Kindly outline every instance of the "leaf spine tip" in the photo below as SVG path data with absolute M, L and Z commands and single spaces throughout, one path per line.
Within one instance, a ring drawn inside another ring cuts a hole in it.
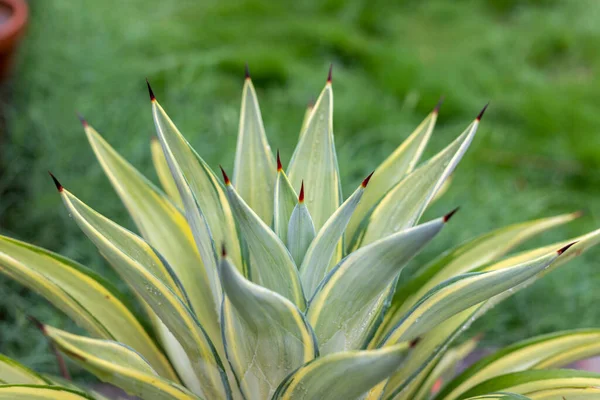
M 30 315 L 26 317 L 45 335 L 46 333 L 46 329 L 44 324 L 36 318 Z
M 366 188 L 371 178 L 375 171 L 373 171 L 362 181 L 361 186 L 364 188 Z
M 78 112 L 77 111 L 77 115 L 83 127 L 85 128 L 89 126 L 88 123 L 82 115 Z
M 149 95 L 151 102 L 155 102 L 156 100 L 156 98 L 151 87 L 147 78 L 146 79 L 147 86 L 149 94 Z
M 416 345 L 422 340 L 420 339 L 422 338 L 418 337 L 414 339 L 409 343 L 409 347 L 412 348 L 416 347 Z
M 221 254 L 224 259 L 227 255 L 227 253 L 225 243 L 222 244 L 222 249 Z
M 331 84 L 332 82 L 332 75 L 333 63 L 331 63 L 329 69 L 327 80 L 327 83 Z
M 56 187 L 59 192 L 62 192 L 64 188 L 63 187 L 54 175 L 49 171 L 48 172 L 52 179 Z
M 570 243 L 558 250 L 557 249 L 557 254 L 560 255 L 561 255 L 572 246 L 576 244 L 579 241 L 575 241 L 575 242 Z
M 480 121 L 489 105 L 489 101 L 483 108 L 480 112 L 476 118 L 477 121 Z
M 583 210 L 579 210 L 577 211 L 573 213 L 572 212 L 572 217 L 575 218 L 579 218 L 586 214 L 585 213 Z
M 456 207 L 456 208 L 448 213 L 443 217 L 443 221 L 444 223 L 448 222 L 453 215 L 458 211 L 460 207 Z
M 219 165 L 220 168 L 222 173 L 225 185 L 229 185 L 230 183 L 230 182 L 229 178 L 221 165 Z
M 441 107 L 444 102 L 445 98 L 445 96 L 441 96 L 433 110 L 433 113 L 438 114 Z
M 299 204 L 304 202 L 304 184 L 302 179 L 301 187 L 298 199 Z
M 251 79 L 248 63 L 246 61 L 244 69 L 245 74 L 245 78 L 246 80 Z
M 282 164 L 280 158 L 280 153 L 278 148 L 277 150 L 277 170 L 278 172 L 282 170 Z

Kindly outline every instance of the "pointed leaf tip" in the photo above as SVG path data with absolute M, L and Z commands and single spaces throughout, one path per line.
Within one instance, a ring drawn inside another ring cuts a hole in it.
M 448 222 L 453 215 L 458 211 L 460 207 L 456 207 L 456 208 L 447 214 L 443 217 L 443 221 L 444 223 Z
M 79 113 L 77 113 L 77 115 L 81 123 L 84 128 L 88 126 L 88 124 L 84 117 Z
M 576 244 L 578 242 L 576 241 L 571 243 L 570 243 L 558 250 L 557 249 L 557 254 L 560 255 L 561 255 L 572 246 Z
M 433 113 L 438 114 L 441 107 L 444 102 L 445 98 L 444 96 L 441 96 L 433 110 Z
M 45 325 L 40 321 L 36 318 L 30 315 L 26 317 L 44 334 L 46 334 L 46 332 Z
M 477 121 L 480 121 L 484 114 L 486 110 L 489 105 L 489 101 L 483 108 L 480 112 L 476 118 Z
M 221 170 L 223 177 L 225 185 L 229 185 L 230 184 L 230 180 L 227 175 L 222 166 L 220 164 L 219 167 Z
M 221 254 L 224 259 L 227 255 L 227 253 L 225 243 L 222 244 L 222 249 Z
M 52 179 L 58 191 L 61 192 L 63 191 L 63 187 L 54 175 L 49 171 L 48 172 Z
M 148 79 L 146 79 L 147 86 L 149 94 L 149 95 L 151 102 L 157 101 L 156 100 L 156 99 L 152 89 L 149 83 Z
M 364 179 L 361 185 L 364 188 L 366 188 L 371 178 L 375 171 L 373 171 Z
M 245 79 L 251 79 L 248 63 L 246 61 L 244 70 L 245 72 Z
M 282 164 L 280 158 L 280 153 L 278 148 L 277 151 L 277 171 L 281 171 L 283 168 L 282 169 Z
M 304 202 L 304 184 L 302 179 L 301 187 L 298 199 L 299 204 Z
M 416 345 L 422 340 L 420 339 L 422 338 L 418 337 L 414 339 L 409 343 L 409 347 L 412 348 L 416 347 Z
M 330 64 L 327 80 L 327 83 L 331 83 L 332 81 L 332 72 L 333 64 Z

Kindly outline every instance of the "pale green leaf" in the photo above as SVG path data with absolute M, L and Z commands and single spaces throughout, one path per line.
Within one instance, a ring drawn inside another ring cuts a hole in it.
M 443 217 L 397 233 L 354 252 L 341 261 L 327 276 L 320 285 L 310 303 L 307 314 L 308 319 L 315 332 L 322 354 L 363 348 L 373 333 L 385 303 L 389 297 L 391 288 L 405 264 L 417 254 L 442 228 L 447 218 Z
M 7 384 L 17 384 L 40 385 L 44 385 L 51 384 L 50 380 L 37 373 L 14 360 L 9 358 L 2 354 L 0 354 L 0 383 Z
M 486 394 L 469 398 L 468 400 L 531 400 L 530 398 L 519 394 L 504 392 L 498 392 L 496 393 Z
M 303 261 L 299 268 L 304 290 L 308 298 L 311 298 L 320 283 L 339 260 L 333 258 L 336 248 L 353 213 L 363 196 L 369 177 L 359 187 L 335 212 L 327 221 L 319 231 L 307 251 Z
M 301 311 L 285 297 L 248 281 L 232 265 L 229 259 L 225 257 L 221 260 L 220 273 L 222 286 L 226 295 L 223 303 L 222 326 L 228 359 L 243 393 L 247 399 L 269 399 L 281 381 L 290 373 L 317 356 L 317 345 L 312 331 Z
M 91 334 L 101 338 L 117 340 L 134 348 L 141 353 L 161 376 L 177 381 L 177 376 L 164 355 L 129 308 L 127 303 L 112 284 L 92 271 L 73 261 L 44 249 L 0 235 L 0 272 L 8 276 L 40 294 Z
M 320 357 L 297 370 L 282 383 L 273 397 L 273 400 L 323 400 L 354 399 L 358 398 L 376 384 L 392 374 L 401 364 L 404 359 L 409 347 L 405 342 L 397 345 L 377 350 L 363 351 L 354 351 L 342 352 Z
M 201 385 L 202 393 L 198 393 L 208 398 L 220 399 L 228 397 L 229 389 L 222 363 L 208 336 L 188 306 L 187 297 L 181 290 L 177 291 L 180 286 L 178 282 L 169 283 L 164 275 L 171 270 L 167 263 L 142 239 L 99 214 L 83 203 L 70 193 L 63 189 L 60 193 L 69 212 L 82 230 L 92 241 L 103 255 L 168 328 L 182 346 Z M 199 391 L 199 386 L 194 388 Z
M 192 400 L 198 398 L 182 386 L 159 376 L 139 353 L 128 347 L 118 342 L 88 338 L 76 335 L 48 326 L 43 326 L 44 332 L 63 353 L 78 364 L 89 371 L 102 380 L 110 383 L 123 389 L 129 393 L 146 399 L 169 400 Z
M 0 400 L 58 400 L 96 400 L 89 395 L 79 391 L 58 386 L 40 385 L 27 385 L 0 385 Z
M 281 240 L 283 243 L 287 243 L 287 232 L 290 218 L 297 202 L 298 197 L 281 166 L 281 163 L 277 153 L 278 167 L 274 191 L 274 203 L 273 230 Z
M 299 135 L 299 139 L 300 139 L 306 130 L 309 121 L 311 116 L 314 109 L 314 104 L 311 100 L 307 106 L 304 114 Z
M 444 149 L 404 178 L 388 191 L 381 200 L 363 220 L 360 227 L 352 239 L 349 248 L 353 249 L 365 245 L 416 224 L 429 203 L 448 177 L 453 171 L 467 150 L 479 126 L 479 120 L 475 119 L 462 134 Z
M 570 388 L 552 389 L 544 390 L 528 393 L 528 398 L 531 400 L 596 400 L 600 399 L 600 387 L 594 387 Z
M 287 170 L 290 181 L 295 189 L 299 190 L 302 179 L 305 183 L 307 194 L 306 203 L 314 222 L 315 227 L 318 231 L 325 222 L 335 211 L 342 202 L 342 198 L 338 166 L 333 133 L 333 94 L 331 82 L 327 82 L 317 101 L 307 124 L 305 131 L 301 136 L 294 152 Z
M 297 267 L 301 265 L 305 256 L 307 250 L 315 237 L 315 228 L 310 214 L 306 206 L 303 201 L 299 201 L 295 207 L 290 218 L 287 237 L 287 247 Z M 300 197 L 303 198 L 303 191 L 301 188 Z
M 166 159 L 160 143 L 157 137 L 153 136 L 151 140 L 151 145 L 150 145 L 153 164 L 162 188 L 169 197 L 179 208 L 183 209 L 183 203 L 175 182 L 171 173 Z
M 280 294 L 290 300 L 303 311 L 306 303 L 303 293 L 297 268 L 292 257 L 284 244 L 277 236 L 243 200 L 232 186 L 225 173 L 226 191 L 232 211 L 238 224 L 241 234 L 248 248 L 250 259 L 250 266 L 249 271 L 251 280 L 256 283 Z
M 437 106 L 419 125 L 403 143 L 384 161 L 380 164 L 374 172 L 369 187 L 362 199 L 350 221 L 346 233 L 346 239 L 349 243 L 359 227 L 360 223 L 368 214 L 372 207 L 376 205 L 383 196 L 407 174 L 413 171 L 417 164 L 428 142 L 437 120 L 438 112 Z
M 255 90 L 250 78 L 247 76 L 243 88 L 235 162 L 232 180 L 239 194 L 267 225 L 271 224 L 273 216 L 274 186 L 276 170 L 275 161 L 265 133 L 258 101 Z

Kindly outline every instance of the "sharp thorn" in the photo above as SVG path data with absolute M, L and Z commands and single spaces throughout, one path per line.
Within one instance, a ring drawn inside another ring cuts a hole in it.
M 229 178 L 221 165 L 219 165 L 220 168 L 222 173 L 225 185 L 229 185 L 230 183 L 230 182 Z
M 298 199 L 299 204 L 304 202 L 304 184 L 302 179 L 301 187 Z
M 561 255 L 572 246 L 576 244 L 578 242 L 576 241 L 571 243 L 570 243 L 558 250 L 557 249 L 557 254 L 560 255 Z
M 460 207 L 456 207 L 455 209 L 451 211 L 443 217 L 443 221 L 444 223 L 448 222 L 453 215 L 458 211 Z
M 149 94 L 149 95 L 151 102 L 152 102 L 156 101 L 156 98 L 151 87 L 147 78 L 146 79 L 147 86 Z
M 53 174 L 49 171 L 48 172 L 52 179 L 56 187 L 59 192 L 62 192 L 64 188 L 63 187 Z
M 375 171 L 373 171 L 364 179 L 361 185 L 364 188 L 366 188 L 371 178 Z
M 480 112 L 476 118 L 477 121 L 480 121 L 484 114 L 486 110 L 489 105 L 489 101 L 483 108 Z

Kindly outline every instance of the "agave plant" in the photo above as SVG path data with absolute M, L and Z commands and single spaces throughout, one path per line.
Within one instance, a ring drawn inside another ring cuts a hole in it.
M 456 210 L 422 224 L 418 221 L 428 205 L 444 191 L 449 177 L 471 143 L 485 108 L 453 142 L 425 163 L 417 165 L 437 120 L 439 105 L 425 119 L 412 134 L 343 201 L 333 135 L 333 97 L 331 73 L 316 103 L 307 110 L 296 148 L 285 171 L 279 156 L 274 157 L 266 137 L 255 91 L 248 73 L 244 83 L 236 157 L 231 181 L 224 170 L 222 181 L 191 147 L 157 101 L 148 84 L 157 138 L 150 147 L 163 192 L 123 159 L 83 118 L 83 127 L 98 160 L 137 226 L 139 236 L 98 213 L 53 179 L 70 216 L 134 292 L 146 315 L 141 317 L 108 281 L 72 260 L 12 238 L 0 237 L 0 271 L 46 297 L 91 335 L 82 337 L 39 322 L 39 326 L 54 348 L 96 376 L 144 399 L 427 399 L 435 395 L 435 399 L 597 399 L 600 395 L 600 375 L 556 368 L 600 352 L 600 329 L 575 330 L 537 337 L 505 348 L 453 378 L 454 365 L 477 345 L 474 338 L 454 347 L 455 338 L 476 318 L 498 302 L 599 242 L 600 230 L 570 240 L 506 256 L 510 250 L 532 236 L 577 218 L 576 212 L 504 227 L 462 244 L 425 265 L 406 267 L 410 260 L 442 230 Z M 0 399 L 99 399 L 101 395 L 69 382 L 65 365 L 62 378 L 36 373 L 4 356 L 0 360 Z M 152 329 L 144 329 L 143 319 L 149 320 Z

